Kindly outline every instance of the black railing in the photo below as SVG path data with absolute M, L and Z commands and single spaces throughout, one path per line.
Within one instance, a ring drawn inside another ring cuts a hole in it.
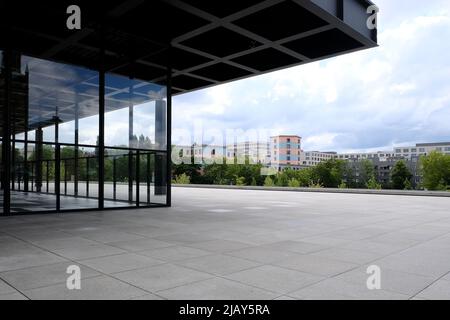
M 52 155 L 44 159 L 15 159 L 11 177 L 12 181 L 11 190 L 57 195 L 85 198 L 98 199 L 91 191 L 91 187 L 95 184 L 98 189 L 99 164 L 96 147 L 88 146 L 84 147 L 95 151 L 88 153 L 82 149 L 71 150 L 75 146 L 69 145 L 42 143 L 51 146 Z M 137 149 L 129 149 L 114 147 L 105 147 L 104 164 L 104 185 L 112 185 L 112 192 L 110 196 L 105 193 L 104 200 L 109 200 L 122 202 L 133 203 L 137 206 L 151 205 L 151 185 L 155 187 L 155 177 L 157 170 L 155 164 L 157 156 L 166 156 L 166 152 L 160 151 Z M 118 188 L 120 184 L 128 185 L 127 197 L 119 197 Z M 61 147 L 74 151 L 74 157 L 61 157 Z M 145 194 L 141 195 L 141 187 L 148 189 Z M 79 187 L 85 184 L 85 192 L 81 192 Z

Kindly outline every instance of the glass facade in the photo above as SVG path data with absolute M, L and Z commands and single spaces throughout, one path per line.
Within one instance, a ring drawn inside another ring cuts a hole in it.
M 165 86 L 128 78 L 110 73 L 101 74 L 97 71 L 13 53 L 6 60 L 0 50 L 1 65 L 0 82 L 0 103 L 2 111 L 1 124 L 1 204 L 0 213 L 55 212 L 71 210 L 148 207 L 166 205 L 170 203 L 168 171 L 168 94 Z M 101 92 L 105 96 L 100 99 Z

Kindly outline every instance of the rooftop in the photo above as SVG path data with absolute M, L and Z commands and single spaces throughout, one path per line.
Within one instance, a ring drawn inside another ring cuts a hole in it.
M 380 195 L 368 195 L 174 188 L 174 207 L 143 210 L 4 217 L 0 219 L 0 299 L 450 299 L 450 198 L 413 197 Z M 66 290 L 67 267 L 75 264 L 82 268 L 82 290 Z M 369 265 L 379 265 L 382 273 L 381 290 L 368 290 L 366 286 L 367 275 L 366 270 Z

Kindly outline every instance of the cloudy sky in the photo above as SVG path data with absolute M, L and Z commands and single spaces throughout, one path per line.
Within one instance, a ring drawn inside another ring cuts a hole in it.
M 407 145 L 422 142 L 450 141 L 450 0 L 376 0 L 381 10 L 379 17 L 379 41 L 380 47 L 311 64 L 288 69 L 175 97 L 173 117 L 174 142 L 188 130 L 194 135 L 194 127 L 202 126 L 204 131 L 217 130 L 268 130 L 272 133 L 295 134 L 303 137 L 303 146 L 305 150 L 337 151 L 341 152 L 379 150 L 388 149 L 395 145 Z

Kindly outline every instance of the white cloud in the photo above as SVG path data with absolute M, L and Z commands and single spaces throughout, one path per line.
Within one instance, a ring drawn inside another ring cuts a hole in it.
M 261 127 L 270 128 L 285 134 L 297 134 L 304 137 L 304 148 L 338 151 L 380 149 L 399 143 L 448 140 L 450 136 L 449 116 L 450 68 L 447 55 L 450 50 L 450 2 L 439 0 L 430 1 L 380 0 L 376 2 L 381 8 L 379 41 L 380 47 L 260 76 L 177 97 L 174 101 L 174 127 L 182 127 L 196 119 L 202 119 L 205 126 L 221 129 L 239 128 L 244 130 Z

